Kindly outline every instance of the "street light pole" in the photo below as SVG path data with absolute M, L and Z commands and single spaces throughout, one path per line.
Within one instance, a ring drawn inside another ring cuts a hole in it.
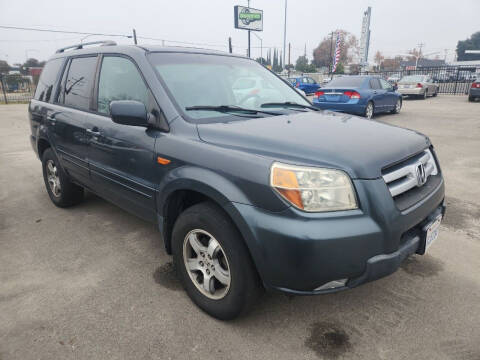
M 285 63 L 286 45 L 286 35 L 287 17 L 287 0 L 285 0 L 285 4 L 284 29 L 284 33 L 283 50 L 283 64 L 285 67 Z
M 263 59 L 263 39 L 260 37 L 254 32 L 253 34 L 260 40 L 261 55 L 260 58 Z M 263 60 L 262 61 L 263 63 Z
M 247 54 L 249 59 L 251 56 L 251 32 L 252 31 L 248 30 L 248 49 Z M 247 7 L 250 8 L 250 0 L 247 0 Z

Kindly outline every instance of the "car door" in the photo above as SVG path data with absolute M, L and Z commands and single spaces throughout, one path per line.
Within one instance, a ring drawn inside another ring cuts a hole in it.
M 107 55 L 102 57 L 97 77 L 96 96 L 96 104 L 97 112 L 91 119 L 87 132 L 89 139 L 89 149 L 88 153 L 91 179 L 102 196 L 108 199 L 127 210 L 147 220 L 155 220 L 155 203 L 156 179 L 154 155 L 155 141 L 159 131 L 151 128 L 124 125 L 115 123 L 110 119 L 109 108 L 110 102 L 114 100 L 135 100 L 144 103 L 148 111 L 153 112 L 157 106 L 139 70 L 132 60 L 126 57 L 118 55 Z
M 381 87 L 385 91 L 384 96 L 384 110 L 390 110 L 394 108 L 398 99 L 398 97 L 394 90 L 393 86 L 388 82 L 383 79 L 379 79 Z
M 97 54 L 88 56 L 74 57 L 70 59 L 65 69 L 60 86 L 60 90 L 56 101 L 53 105 L 53 111 L 48 118 L 50 137 L 59 158 L 61 165 L 70 177 L 84 185 L 88 186 L 90 182 L 88 162 L 88 140 L 86 134 L 86 129 L 90 111 L 92 110 L 92 93 L 98 58 Z
M 310 92 L 316 92 L 320 87 L 319 85 L 313 78 L 309 77 L 308 76 L 308 80 L 310 87 Z
M 385 90 L 383 90 L 381 86 L 378 78 L 371 78 L 369 81 L 370 88 L 372 91 L 372 100 L 373 100 L 376 111 L 383 111 L 385 107 Z

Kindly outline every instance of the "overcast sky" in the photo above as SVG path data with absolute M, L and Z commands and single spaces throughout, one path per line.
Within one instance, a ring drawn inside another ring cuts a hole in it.
M 205 47 L 226 50 L 228 37 L 232 37 L 235 52 L 245 54 L 247 43 L 247 31 L 233 29 L 233 5 L 247 5 L 247 0 L 117 0 L 113 1 L 89 0 L 56 0 L 42 1 L 0 0 L 0 25 L 56 29 L 61 30 L 123 34 L 130 34 L 132 28 L 136 28 L 138 36 L 166 39 L 168 44 L 177 44 L 169 41 L 173 40 L 210 45 Z M 372 6 L 370 58 L 371 62 L 377 49 L 387 56 L 402 53 L 424 42 L 423 54 L 438 52 L 443 59 L 444 50 L 448 48 L 448 60 L 452 60 L 457 41 L 465 39 L 480 29 L 480 0 L 288 0 L 287 19 L 287 40 L 292 46 L 292 62 L 303 53 L 306 44 L 308 57 L 312 58 L 312 50 L 327 33 L 338 28 L 344 29 L 360 37 L 362 15 L 368 6 Z M 79 42 L 82 35 L 60 34 L 0 29 L 0 59 L 13 63 L 24 62 L 27 55 L 42 60 L 47 59 L 57 48 Z M 251 0 L 250 6 L 264 10 L 264 31 L 256 34 L 262 37 L 264 47 L 283 47 L 284 0 Z M 252 34 L 252 57 L 260 56 L 260 41 Z M 111 38 L 119 43 L 132 43 L 131 39 Z M 101 40 L 106 37 L 90 36 L 87 41 Z M 162 43 L 139 38 L 139 43 Z

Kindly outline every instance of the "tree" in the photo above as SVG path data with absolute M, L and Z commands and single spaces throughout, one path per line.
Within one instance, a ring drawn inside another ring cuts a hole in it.
M 335 74 L 344 74 L 344 67 L 342 63 L 338 63 L 336 69 Z
M 259 57 L 255 59 L 256 61 L 265 66 L 267 65 L 267 61 L 266 59 L 262 57 Z
M 358 41 L 354 35 L 344 30 L 339 29 L 334 32 L 333 40 L 331 36 L 325 36 L 318 46 L 313 50 L 314 64 L 318 67 L 324 66 L 329 67 L 332 63 L 333 54 L 335 50 L 336 34 L 340 33 L 341 39 L 340 63 L 347 64 L 352 62 L 354 58 L 358 57 L 359 52 Z
M 302 72 L 306 72 L 306 70 L 305 70 L 309 65 L 308 60 L 306 56 L 300 56 L 296 61 L 295 69 L 298 71 Z
M 377 51 L 375 55 L 374 60 L 378 67 L 380 67 L 381 64 L 384 59 L 384 57 L 380 51 Z
M 316 72 L 316 68 L 314 64 L 312 62 L 310 65 L 306 56 L 301 56 L 297 59 L 295 67 L 295 69 L 298 71 L 303 73 L 307 73 Z
M 2 60 L 0 60 L 0 74 L 3 73 L 8 73 L 8 72 L 10 69 L 10 67 L 6 61 Z
M 480 50 L 480 31 L 479 31 L 471 35 L 471 37 L 467 39 L 462 41 L 458 41 L 456 50 L 457 56 L 458 61 L 480 60 L 480 54 L 466 54 L 464 50 Z
M 401 61 L 403 60 L 403 57 L 398 55 L 394 58 L 388 58 L 384 59 L 380 65 L 380 69 L 382 70 L 389 71 L 394 71 L 399 70 Z

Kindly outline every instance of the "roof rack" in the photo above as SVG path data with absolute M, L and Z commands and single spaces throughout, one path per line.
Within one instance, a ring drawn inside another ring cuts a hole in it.
M 86 45 L 90 45 L 101 44 L 101 46 L 113 46 L 117 45 L 117 43 L 113 41 L 109 40 L 104 40 L 106 41 L 98 41 L 82 43 L 58 49 L 56 52 L 57 53 L 62 53 L 66 50 L 71 49 L 75 50 L 82 49 Z

